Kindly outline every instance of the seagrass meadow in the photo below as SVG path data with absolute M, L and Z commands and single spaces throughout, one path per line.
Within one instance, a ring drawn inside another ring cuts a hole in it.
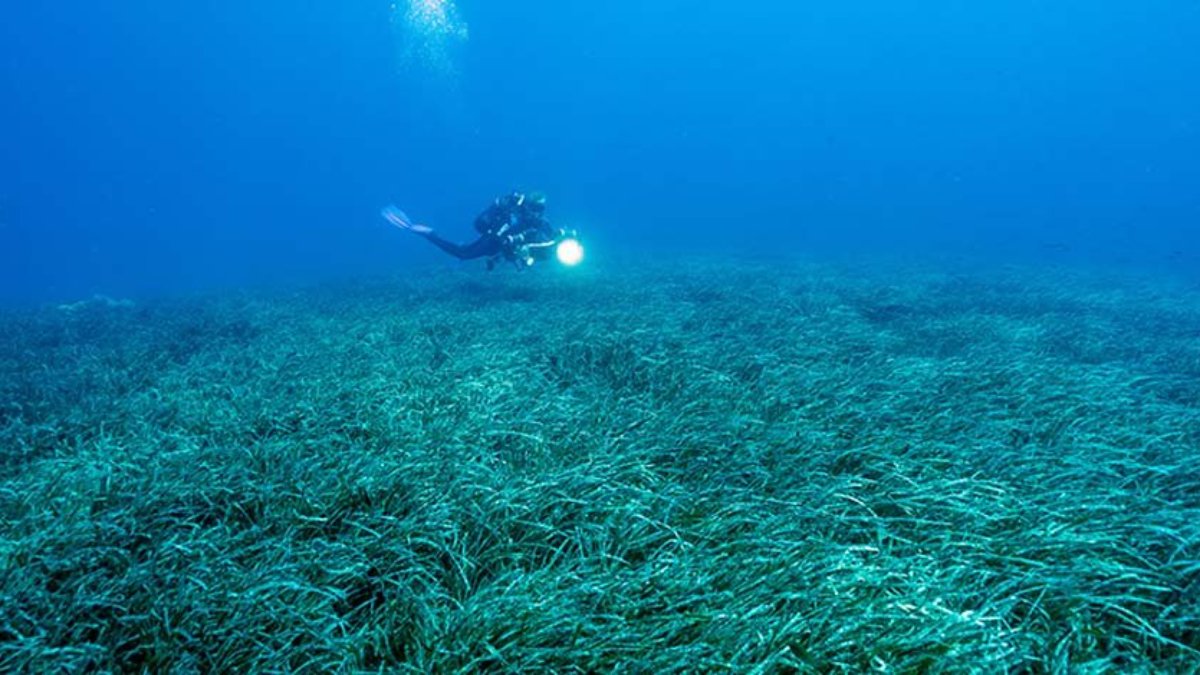
M 0 671 L 7 672 L 967 672 L 1197 672 L 1200 658 L 1200 290 L 1183 282 L 1113 272 L 695 260 L 651 265 L 617 264 L 519 274 L 444 268 L 355 283 L 163 299 L 129 306 L 100 301 L 4 314 L 0 331 Z

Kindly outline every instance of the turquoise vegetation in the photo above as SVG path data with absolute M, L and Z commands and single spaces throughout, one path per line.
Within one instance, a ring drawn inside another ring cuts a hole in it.
M 1130 273 L 1024 268 L 952 271 L 939 267 L 694 260 L 491 275 L 449 267 L 354 283 L 180 297 L 147 302 L 100 301 L 4 314 L 0 323 L 0 672 L 600 672 L 1197 672 L 1200 656 L 1200 292 L 1186 284 Z

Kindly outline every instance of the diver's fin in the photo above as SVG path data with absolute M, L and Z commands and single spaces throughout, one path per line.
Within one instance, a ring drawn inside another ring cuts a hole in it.
M 383 218 L 396 227 L 403 229 L 411 229 L 413 224 L 410 218 L 401 210 L 393 205 L 390 204 L 382 209 L 381 214 Z

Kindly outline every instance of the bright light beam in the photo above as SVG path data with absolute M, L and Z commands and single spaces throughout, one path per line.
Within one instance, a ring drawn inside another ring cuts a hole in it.
M 577 239 L 569 238 L 561 241 L 556 248 L 556 256 L 559 262 L 566 266 L 572 267 L 577 265 L 583 260 L 584 254 L 584 248 Z

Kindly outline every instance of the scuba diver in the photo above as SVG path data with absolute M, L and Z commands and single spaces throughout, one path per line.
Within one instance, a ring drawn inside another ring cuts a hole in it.
M 500 260 L 506 260 L 520 268 L 531 267 L 536 261 L 548 258 L 562 241 L 573 240 L 574 234 L 561 229 L 555 230 L 544 216 L 546 198 L 539 193 L 527 195 L 518 191 L 498 198 L 476 218 L 474 225 L 479 237 L 469 244 L 458 244 L 442 238 L 429 226 L 413 222 L 404 212 L 391 205 L 383 209 L 382 216 L 390 223 L 398 228 L 420 235 L 443 251 L 461 260 L 487 258 L 487 268 L 491 271 Z

